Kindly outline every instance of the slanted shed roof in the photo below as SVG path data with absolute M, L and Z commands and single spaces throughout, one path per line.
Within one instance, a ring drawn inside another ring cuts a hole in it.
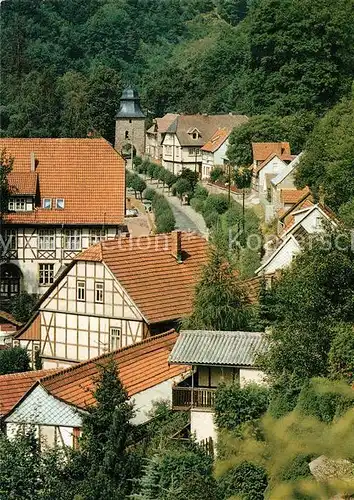
M 174 255 L 173 242 L 173 233 L 133 238 L 127 238 L 123 237 L 102 242 L 78 255 L 75 260 L 103 262 L 111 271 L 132 299 L 148 323 L 154 323 L 181 318 L 187 316 L 191 313 L 195 285 L 198 282 L 201 270 L 207 259 L 207 241 L 202 237 L 190 232 L 181 232 L 182 263 L 179 263 Z
M 170 355 L 169 360 L 170 364 L 208 365 L 231 366 L 255 366 L 255 353 L 264 351 L 266 347 L 266 343 L 263 332 L 255 332 L 225 331 L 186 330 L 182 331 Z
M 10 323 L 18 327 L 19 327 L 24 323 L 22 323 L 18 321 L 9 313 L 5 311 L 0 311 L 0 323 L 2 319 L 5 322 Z
M 13 170 L 9 177 L 12 193 L 17 194 L 35 195 L 38 181 L 40 204 L 32 211 L 9 213 L 5 215 L 5 221 L 14 224 L 107 224 L 116 225 L 124 222 L 125 184 L 125 161 L 104 138 L 69 139 L 65 138 L 0 138 L 0 149 L 6 149 L 7 154 L 14 157 Z M 51 209 L 41 207 L 44 198 L 52 199 L 52 205 Z M 56 208 L 55 199 L 64 198 L 64 208 Z M 35 158 L 35 172 L 31 172 L 31 160 L 33 154 Z

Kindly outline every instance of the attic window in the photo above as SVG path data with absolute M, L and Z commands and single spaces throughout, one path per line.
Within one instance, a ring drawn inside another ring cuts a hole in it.
M 56 201 L 56 208 L 59 209 L 64 209 L 65 203 L 63 198 L 57 198 Z
M 52 200 L 49 198 L 44 198 L 43 201 L 43 205 L 42 205 L 44 209 L 51 209 L 52 205 Z
M 198 137 L 198 136 L 197 132 L 193 132 L 192 137 L 194 138 L 192 139 L 197 139 Z

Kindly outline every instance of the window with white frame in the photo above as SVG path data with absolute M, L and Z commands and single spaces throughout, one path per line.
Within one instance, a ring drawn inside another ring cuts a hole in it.
M 86 295 L 86 286 L 85 281 L 77 281 L 77 300 L 80 301 L 85 301 Z
M 117 328 L 111 328 L 110 331 L 110 344 L 111 350 L 115 350 L 120 348 L 121 342 L 121 329 Z
M 59 209 L 64 209 L 65 206 L 65 202 L 63 198 L 57 198 L 56 201 L 56 208 Z
M 166 145 L 165 148 L 165 152 L 166 156 L 171 156 L 172 154 L 172 146 L 168 145 Z
M 67 229 L 65 230 L 64 231 L 64 248 L 68 250 L 81 250 L 81 230 L 79 229 Z
M 194 156 L 196 153 L 196 149 L 194 148 L 189 148 L 188 151 L 189 156 Z
M 53 283 L 54 279 L 54 264 L 39 264 L 39 284 L 42 285 L 49 285 Z
M 55 230 L 53 229 L 42 229 L 38 230 L 38 249 L 41 250 L 54 250 L 55 248 Z
M 95 282 L 95 302 L 98 303 L 103 303 L 104 299 L 104 286 L 103 282 Z
M 90 245 L 93 245 L 101 241 L 106 239 L 106 230 L 102 228 L 92 228 L 94 229 L 90 229 Z
M 25 211 L 26 209 L 26 198 L 21 198 L 15 197 L 11 199 L 10 198 L 8 206 L 9 210 L 14 211 Z
M 5 240 L 4 241 L 6 249 L 11 250 L 16 250 L 17 248 L 17 231 L 13 229 L 6 229 L 4 235 Z
M 51 209 L 52 205 L 52 200 L 49 198 L 44 198 L 42 203 L 42 207 L 45 209 Z

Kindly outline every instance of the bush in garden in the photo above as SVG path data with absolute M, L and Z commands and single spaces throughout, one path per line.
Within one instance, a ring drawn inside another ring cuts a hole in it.
M 343 378 L 352 383 L 354 379 L 354 328 L 352 324 L 343 324 L 337 326 L 334 330 L 334 336 L 329 353 L 329 371 L 331 378 L 336 379 Z
M 190 191 L 193 192 L 197 184 L 199 177 L 198 173 L 187 168 L 183 168 L 178 177 L 180 179 L 186 179 L 189 183 L 191 187 Z
M 227 211 L 229 207 L 227 195 L 219 194 L 216 195 L 212 194 L 213 195 L 209 195 L 205 201 L 205 205 L 204 210 L 205 215 L 209 213 L 214 211 L 218 213 L 218 214 L 222 214 Z
M 195 197 L 193 197 L 190 202 L 190 206 L 197 212 L 202 213 L 204 209 L 205 200 Z
M 143 195 L 143 197 L 147 200 L 148 200 L 152 201 L 155 195 L 156 195 L 156 191 L 153 188 L 147 187 L 144 192 Z
M 200 184 L 197 184 L 194 190 L 194 196 L 192 197 L 197 198 L 203 200 L 204 200 L 209 196 L 209 192 L 208 191 L 205 187 Z
M 20 347 L 15 347 L 13 348 L 5 349 L 0 351 L 0 375 L 21 372 L 30 371 L 30 361 L 27 350 Z
M 210 229 L 215 226 L 220 222 L 220 218 L 219 214 L 215 211 L 210 211 L 212 212 L 205 213 L 205 204 L 204 202 L 203 212 L 202 212 L 206 226 Z
M 245 461 L 234 467 L 220 477 L 217 482 L 221 494 L 221 498 L 226 499 L 236 496 L 241 500 L 263 500 L 265 491 L 267 486 L 267 475 L 264 469 L 261 467 L 252 463 Z
M 350 408 L 354 406 L 354 395 L 352 389 L 342 382 L 332 382 L 327 379 L 321 378 L 314 378 L 304 384 L 299 396 L 296 408 L 302 414 L 315 417 L 321 421 L 331 423 L 333 419 L 342 415 Z
M 294 410 L 303 385 L 303 379 L 294 374 L 284 374 L 283 376 L 277 379 L 276 383 L 273 383 L 270 389 L 270 401 L 268 410 L 270 415 L 274 418 L 280 418 Z
M 223 170 L 219 167 L 216 167 L 211 171 L 210 176 L 210 180 L 213 182 L 217 182 L 215 181 L 221 180 L 224 174 Z
M 11 313 L 17 321 L 24 323 L 29 319 L 31 315 L 31 311 L 32 311 L 37 301 L 35 296 L 28 294 L 25 290 L 18 295 L 11 299 L 10 310 Z
M 237 384 L 232 384 L 228 385 L 222 384 L 217 388 L 215 400 L 215 421 L 218 427 L 230 430 L 235 430 L 241 424 L 252 420 L 259 419 L 267 410 L 269 402 L 269 391 L 267 387 L 255 384 L 248 384 L 242 388 Z

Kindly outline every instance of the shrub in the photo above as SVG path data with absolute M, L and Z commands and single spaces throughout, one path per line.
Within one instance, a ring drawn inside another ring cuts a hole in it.
M 210 174 L 210 180 L 213 182 L 215 182 L 221 179 L 224 173 L 222 169 L 220 167 L 217 167 L 213 168 Z
M 159 233 L 167 233 L 172 232 L 175 228 L 175 223 L 176 223 L 174 215 L 171 209 L 169 209 L 162 213 L 160 213 L 158 217 L 157 216 L 155 222 L 156 228 L 156 232 Z
M 36 301 L 35 296 L 31 295 L 24 291 L 22 292 L 11 300 L 11 313 L 17 321 L 24 323 L 30 318 L 31 312 L 35 305 Z
M 138 171 L 140 170 L 138 170 L 140 166 L 141 164 L 142 166 L 143 161 L 141 157 L 139 156 L 135 156 L 133 159 L 133 168 Z
M 136 174 L 131 172 L 128 170 L 126 170 L 126 184 L 127 188 L 132 188 L 132 186 L 133 180 Z
M 144 198 L 148 200 L 152 201 L 156 193 L 154 189 L 149 187 L 147 187 L 144 192 L 143 195 Z
M 144 180 L 137 174 L 135 174 L 135 175 L 132 179 L 131 184 L 131 188 L 134 189 L 135 193 L 138 192 L 140 193 L 140 197 L 142 198 L 142 194 L 143 192 L 146 188 L 146 184 Z
M 222 214 L 228 210 L 228 200 L 227 196 L 222 194 L 217 194 L 219 195 L 209 195 L 206 200 L 205 203 L 204 212 L 205 214 L 209 213 L 213 211 L 217 212 L 218 214 Z
M 174 183 L 171 187 L 171 193 L 174 197 L 175 196 L 177 195 L 176 188 L 176 183 Z
M 240 275 L 241 279 L 245 279 L 249 278 L 253 276 L 255 272 L 261 264 L 260 253 L 256 250 L 254 250 L 248 247 L 243 247 L 245 248 L 241 248 L 239 261 Z
M 272 385 L 270 389 L 270 401 L 268 411 L 273 418 L 280 418 L 292 411 L 295 407 L 304 382 L 303 379 L 293 374 L 285 374 L 277 380 L 277 382 Z
M 349 324 L 338 325 L 334 330 L 335 334 L 331 344 L 328 361 L 329 371 L 331 378 L 335 379 L 344 378 L 350 382 L 354 381 L 354 326 Z
M 249 462 L 243 462 L 228 471 L 218 479 L 218 485 L 222 498 L 227 499 L 236 495 L 241 500 L 263 500 L 265 490 L 267 486 L 267 474 L 263 468 Z
M 24 372 L 30 370 L 30 360 L 28 354 L 26 350 L 19 347 L 12 348 L 0 351 L 0 375 L 11 373 Z
M 228 228 L 229 227 L 237 226 L 238 224 L 242 219 L 242 207 L 240 204 L 233 202 L 231 205 L 224 214 L 223 217 Z
M 151 163 L 148 159 L 145 159 L 140 166 L 140 170 L 139 170 L 141 174 L 147 175 L 148 169 L 148 168 Z
M 219 222 L 220 217 L 218 213 L 215 211 L 210 212 L 206 214 L 205 213 L 205 204 L 204 202 L 203 211 L 203 215 L 207 228 L 211 229 L 211 228 L 216 226 Z
M 153 174 L 153 178 L 157 180 L 159 180 L 160 176 L 161 176 L 161 172 L 163 168 L 163 167 L 157 164 L 154 164 Z
M 202 200 L 204 200 L 209 196 L 209 192 L 208 191 L 205 187 L 200 184 L 197 184 L 194 191 L 194 198 L 198 198 Z
M 184 179 L 188 181 L 191 187 L 190 191 L 193 192 L 197 184 L 199 178 L 198 173 L 187 168 L 183 168 L 178 177 L 180 179 Z
M 157 166 L 153 163 L 148 162 L 150 163 L 147 166 L 147 174 L 152 180 L 154 176 L 154 174 L 155 166 Z
M 216 391 L 215 406 L 215 421 L 218 427 L 233 430 L 242 423 L 260 418 L 266 412 L 269 402 L 269 390 L 265 386 L 254 384 L 249 384 L 242 388 L 237 384 L 227 385 L 221 384 Z
M 328 379 L 314 378 L 304 385 L 299 396 L 296 408 L 302 414 L 315 417 L 321 421 L 331 423 L 335 417 L 339 417 L 354 404 L 354 395 L 350 389 L 347 394 L 345 390 L 347 387 L 343 384 L 345 389 L 341 391 L 341 382 L 329 382 Z
M 193 197 L 190 202 L 191 207 L 197 212 L 198 212 L 202 213 L 204 209 L 204 205 L 205 201 L 204 200 L 199 198 Z

